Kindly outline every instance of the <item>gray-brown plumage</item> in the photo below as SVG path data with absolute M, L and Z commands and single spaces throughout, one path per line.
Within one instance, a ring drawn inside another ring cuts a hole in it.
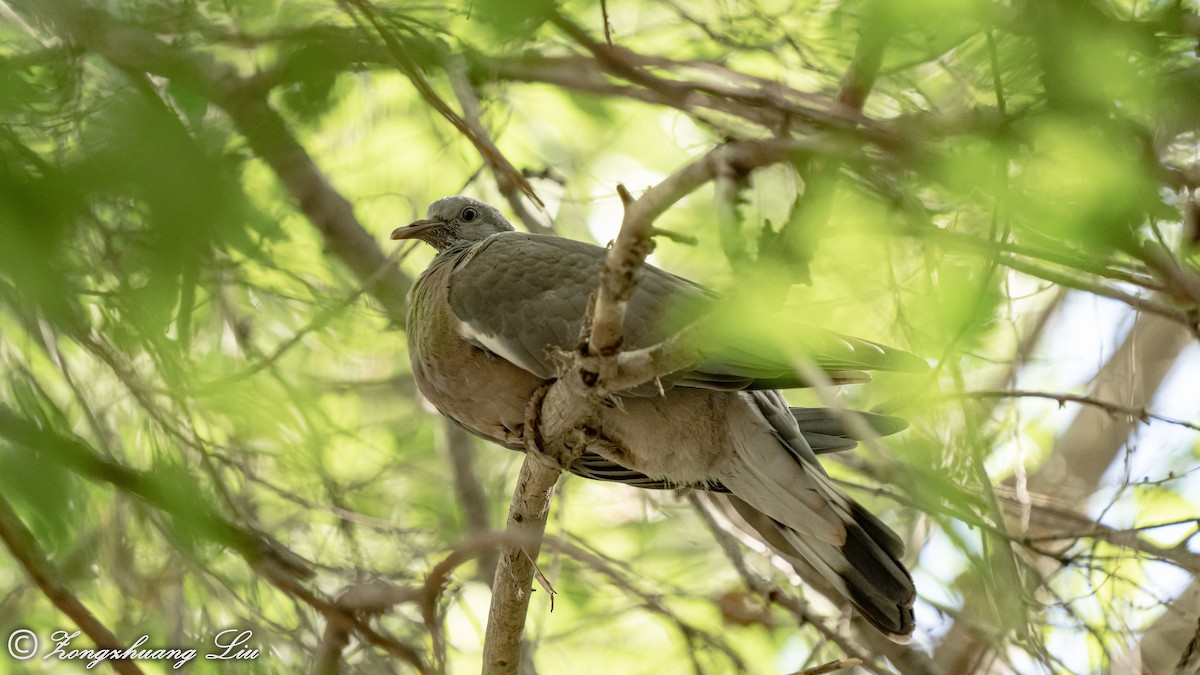
M 872 624 L 896 641 L 907 642 L 913 630 L 914 585 L 902 562 L 903 544 L 891 530 L 833 485 L 815 454 L 854 446 L 853 437 L 829 410 L 789 408 L 778 389 L 807 386 L 784 355 L 737 331 L 713 331 L 711 348 L 694 366 L 662 378 L 662 385 L 618 393 L 621 404 L 602 408 L 603 444 L 581 456 L 568 470 L 583 476 L 649 488 L 692 487 L 726 493 L 733 509 L 785 558 L 818 571 Z M 558 237 L 517 233 L 495 208 L 465 197 L 446 197 L 431 204 L 426 218 L 393 232 L 392 239 L 420 238 L 439 251 L 412 291 L 407 330 L 410 356 L 418 388 L 437 409 L 476 435 L 513 449 L 521 449 L 526 407 L 535 389 L 555 375 L 549 352 L 574 348 L 590 294 L 597 287 L 606 249 Z M 649 265 L 643 268 L 625 318 L 624 345 L 630 349 L 655 345 L 695 320 L 714 305 L 715 295 L 701 287 Z M 864 370 L 922 370 L 927 364 L 905 352 L 808 326 L 797 327 L 798 348 L 837 382 L 866 381 Z M 904 422 L 877 414 L 867 420 L 883 434 L 901 430 Z

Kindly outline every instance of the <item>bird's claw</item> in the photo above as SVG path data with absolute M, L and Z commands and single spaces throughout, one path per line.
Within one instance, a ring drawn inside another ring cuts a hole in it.
M 559 471 L 568 471 L 570 466 L 581 456 L 589 441 L 588 437 L 566 440 L 555 438 L 548 444 L 542 434 L 542 408 L 547 394 L 554 382 L 550 381 L 542 384 L 531 394 L 526 410 L 521 436 L 526 453 L 544 465 Z
M 558 458 L 543 449 L 544 445 L 541 433 L 541 409 L 547 393 L 554 382 L 545 382 L 534 390 L 527 404 L 522 432 L 522 440 L 527 454 L 543 464 L 560 471 L 567 469 Z

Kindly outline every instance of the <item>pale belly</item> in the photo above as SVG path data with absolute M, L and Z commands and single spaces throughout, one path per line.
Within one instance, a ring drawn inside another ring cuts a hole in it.
M 667 479 L 678 484 L 700 484 L 712 478 L 727 454 L 727 421 L 731 406 L 745 405 L 738 393 L 679 387 L 668 390 L 663 396 L 622 399 L 620 407 L 606 408 L 602 414 L 603 434 L 616 447 L 597 451 L 608 459 L 654 478 Z

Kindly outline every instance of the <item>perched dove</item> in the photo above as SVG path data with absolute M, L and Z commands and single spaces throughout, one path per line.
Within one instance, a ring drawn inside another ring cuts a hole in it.
M 690 487 L 724 493 L 733 509 L 779 553 L 799 567 L 816 570 L 872 624 L 896 642 L 908 642 L 913 630 L 914 584 L 900 558 L 904 547 L 898 535 L 836 487 L 817 461 L 816 452 L 852 447 L 856 442 L 830 410 L 790 409 L 778 389 L 807 386 L 788 357 L 749 337 L 741 341 L 722 334 L 700 363 L 662 378 L 661 384 L 618 393 L 619 404 L 603 407 L 600 418 L 604 442 L 566 468 L 581 476 L 649 488 Z M 589 296 L 597 287 L 606 249 L 559 237 L 516 232 L 498 210 L 477 200 L 455 195 L 435 201 L 425 219 L 393 231 L 392 239 L 421 239 L 439 251 L 412 290 L 407 326 L 408 348 L 418 389 L 436 408 L 475 435 L 520 451 L 527 406 L 535 389 L 555 377 L 552 350 L 571 350 L 578 340 Z M 716 295 L 695 284 L 646 264 L 628 305 L 623 334 L 625 348 L 648 347 L 674 334 L 715 304 Z M 923 370 L 926 362 L 905 352 L 805 325 L 796 337 L 804 355 L 838 382 L 866 381 L 862 370 Z M 903 429 L 904 422 L 876 414 L 867 420 L 883 434 Z

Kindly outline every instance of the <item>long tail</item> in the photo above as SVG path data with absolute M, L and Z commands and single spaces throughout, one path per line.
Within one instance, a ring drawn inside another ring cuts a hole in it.
M 817 590 L 835 591 L 846 599 L 868 622 L 896 643 L 907 644 L 915 627 L 912 607 L 915 597 L 915 589 L 910 575 L 898 558 L 903 554 L 903 547 L 890 551 L 883 548 L 863 527 L 849 536 L 846 545 L 839 547 L 813 540 L 759 511 L 734 495 L 721 495 L 725 500 L 751 529 L 778 554 L 790 563 L 802 577 L 811 580 L 813 571 L 827 582 L 831 588 Z M 884 525 L 881 538 L 896 537 Z M 870 520 L 876 519 L 863 511 Z
M 749 398 L 755 405 L 746 407 L 733 437 L 734 453 L 719 477 L 733 494 L 727 499 L 737 514 L 773 548 L 802 572 L 812 570 L 851 603 L 868 622 L 896 642 L 908 642 L 914 629 L 913 606 L 916 594 L 912 578 L 899 559 L 903 554 L 903 543 L 894 532 L 837 488 L 821 467 L 778 392 L 754 392 Z

